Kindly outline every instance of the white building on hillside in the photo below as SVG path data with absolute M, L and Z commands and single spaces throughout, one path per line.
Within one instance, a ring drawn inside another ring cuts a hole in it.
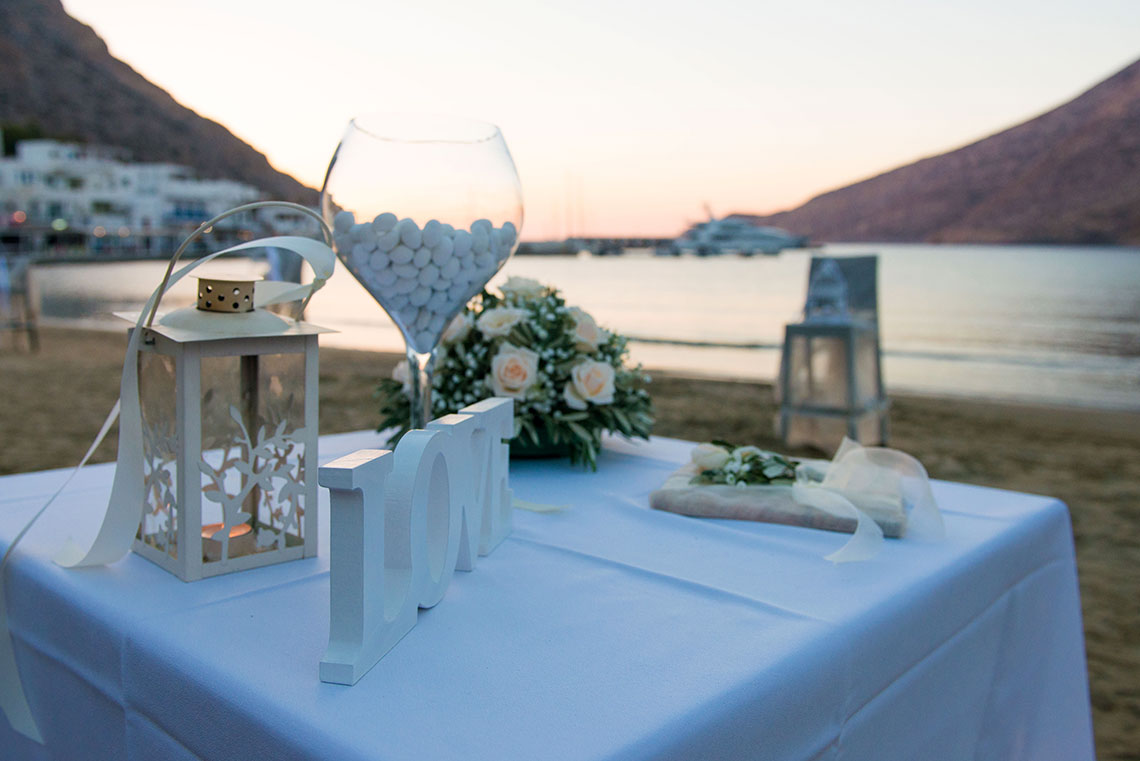
M 265 195 L 253 186 L 230 180 L 201 180 L 188 167 L 161 163 L 131 163 L 125 150 L 45 140 L 25 140 L 17 143 L 15 157 L 0 157 L 0 243 L 9 249 L 59 249 L 85 248 L 97 251 L 120 249 L 172 252 L 185 236 L 199 224 L 229 208 L 261 198 Z M 213 244 L 251 238 L 264 233 L 278 231 L 270 214 L 258 219 L 246 213 L 223 221 L 210 235 Z

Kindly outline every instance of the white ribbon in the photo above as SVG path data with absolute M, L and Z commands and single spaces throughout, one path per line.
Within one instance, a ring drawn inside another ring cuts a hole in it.
M 856 519 L 855 531 L 845 545 L 825 558 L 836 563 L 860 561 L 872 558 L 880 551 L 883 541 L 883 531 L 872 518 L 855 504 L 900 500 L 907 520 L 905 536 L 930 541 L 941 539 L 945 535 L 942 517 L 930 489 L 928 475 L 919 461 L 907 454 L 897 450 L 875 447 L 864 447 L 846 437 L 827 467 L 823 480 L 817 485 L 801 479 L 793 487 L 793 498 L 799 503 L 822 510 L 835 516 Z
M 882 529 L 871 517 L 857 507 L 841 493 L 821 486 L 797 482 L 793 485 L 792 496 L 798 503 L 821 510 L 835 516 L 843 518 L 853 518 L 856 522 L 855 530 L 849 540 L 838 550 L 824 557 L 835 563 L 863 561 L 872 558 L 880 551 L 883 541 Z
M 7 623 L 7 607 L 3 585 L 3 573 L 16 546 L 88 460 L 118 417 L 119 427 L 117 462 L 112 491 L 98 534 L 86 550 L 69 538 L 53 560 L 67 568 L 110 564 L 119 560 L 129 551 L 137 531 L 143 503 L 143 477 L 142 424 L 138 390 L 138 351 L 144 324 L 166 291 L 196 268 L 222 255 L 261 247 L 276 247 L 298 254 L 310 264 L 314 273 L 314 280 L 306 285 L 272 282 L 255 286 L 255 304 L 262 306 L 309 298 L 327 282 L 335 267 L 335 254 L 327 245 L 311 239 L 294 236 L 279 236 L 243 243 L 198 259 L 177 271 L 151 294 L 139 316 L 127 345 L 119 398 L 85 456 L 48 501 L 17 534 L 0 561 L 0 707 L 14 729 L 39 743 L 43 740 L 27 702 L 15 660 L 12 638 Z
M 901 499 L 907 518 L 906 537 L 926 541 L 941 540 L 945 534 L 942 517 L 930 488 L 929 477 L 923 465 L 911 455 L 893 449 L 878 447 L 864 447 L 849 439 L 845 438 L 828 468 L 821 486 L 846 493 L 856 502 L 866 499 L 870 502 L 882 498 Z

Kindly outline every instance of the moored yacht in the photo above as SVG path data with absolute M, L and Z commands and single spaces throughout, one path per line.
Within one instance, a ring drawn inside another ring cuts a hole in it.
M 731 217 L 717 219 L 710 213 L 708 221 L 695 224 L 673 242 L 676 253 L 692 253 L 702 257 L 732 253 L 748 256 L 758 254 L 775 255 L 788 248 L 798 248 L 806 246 L 809 239 L 775 227 L 754 225 L 744 220 Z

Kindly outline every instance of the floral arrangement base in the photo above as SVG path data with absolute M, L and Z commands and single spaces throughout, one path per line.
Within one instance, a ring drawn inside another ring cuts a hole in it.
M 525 278 L 512 277 L 500 287 L 501 297 L 484 290 L 446 328 L 435 356 L 431 395 L 433 416 L 438 418 L 489 396 L 514 398 L 515 431 L 510 445 L 513 458 L 569 456 L 571 461 L 596 469 L 603 431 L 631 437 L 648 438 L 654 423 L 650 398 L 644 386 L 649 380 L 638 366 L 626 366 L 627 339 L 599 327 L 591 315 L 579 308 L 567 305 L 556 289 Z M 390 379 L 381 380 L 378 390 L 382 419 L 380 429 L 395 427 L 394 442 L 408 429 L 410 388 L 406 363 L 399 364 Z

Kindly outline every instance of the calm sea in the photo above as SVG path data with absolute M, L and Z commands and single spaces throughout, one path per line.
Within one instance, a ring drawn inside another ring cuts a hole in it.
M 1089 247 L 877 245 L 831 245 L 824 252 L 838 255 L 879 254 L 879 294 L 885 381 L 889 390 L 1140 410 L 1140 249 Z M 810 252 L 788 251 L 777 257 L 660 258 L 634 253 L 619 257 L 516 257 L 495 280 L 518 274 L 560 287 L 569 302 L 589 310 L 604 326 L 639 338 L 735 345 L 727 348 L 636 342 L 632 356 L 647 366 L 715 376 L 769 380 L 775 377 L 784 324 L 797 320 L 803 306 Z M 46 267 L 38 278 L 45 318 L 106 325 L 109 312 L 138 307 L 161 278 L 161 263 Z M 399 351 L 403 343 L 391 321 L 344 269 L 313 300 L 307 318 L 342 332 L 322 338 L 324 345 Z M 171 306 L 190 303 L 189 286 L 168 296 Z M 226 267 L 264 272 L 264 264 L 234 261 Z

